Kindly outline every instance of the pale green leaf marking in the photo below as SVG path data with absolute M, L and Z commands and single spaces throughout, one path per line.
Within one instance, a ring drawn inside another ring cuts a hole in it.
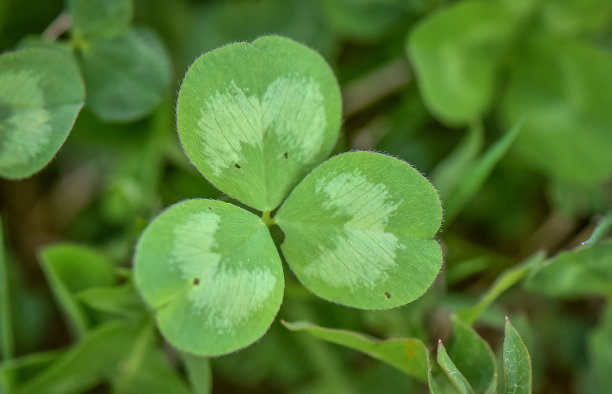
M 177 123 L 180 139 L 190 160 L 211 183 L 230 196 L 261 211 L 274 210 L 299 180 L 311 169 L 328 155 L 335 142 L 340 123 L 340 96 L 337 83 L 330 68 L 317 53 L 302 45 L 285 38 L 271 36 L 257 39 L 252 44 L 242 43 L 228 45 L 203 55 L 189 68 L 181 87 L 177 107 Z
M 504 378 L 505 384 L 505 394 L 530 394 L 532 391 L 532 383 L 531 360 L 527 348 L 524 343 L 519 334 L 510 322 L 506 317 L 505 332 L 505 337 L 503 347 Z
M 256 95 L 247 95 L 249 89 L 240 90 L 233 79 L 226 92 L 210 96 L 201 112 L 201 117 L 198 123 L 201 133 L 199 137 L 205 153 L 209 159 L 212 170 L 216 176 L 239 163 L 245 163 L 246 159 L 242 146 L 250 145 L 263 155 L 264 134 L 270 132 L 282 146 L 297 146 L 301 148 L 292 152 L 296 159 L 309 165 L 313 163 L 323 141 L 326 122 L 323 99 L 316 81 L 297 76 L 283 76 L 273 81 L 265 92 L 262 101 Z
M 10 178 L 22 178 L 31 175 L 47 164 L 63 143 L 69 132 L 83 103 L 84 89 L 75 65 L 69 57 L 53 50 L 37 48 L 30 48 L 0 55 L 0 175 Z
M 255 341 L 268 329 L 280 306 L 284 285 L 281 262 L 266 226 L 258 217 L 233 205 L 217 201 L 205 200 L 189 200 L 172 206 L 153 221 L 143 234 L 138 244 L 135 259 L 135 281 L 146 302 L 157 310 L 157 321 L 161 331 L 171 344 L 182 350 L 201 355 L 217 355 L 232 352 Z
M 431 184 L 409 165 L 392 157 L 368 152 L 353 152 L 340 155 L 319 166 L 300 183 L 280 209 L 275 218 L 276 222 L 286 234 L 282 249 L 288 263 L 302 283 L 315 294 L 338 303 L 366 309 L 380 309 L 402 305 L 422 295 L 433 281 L 439 270 L 442 259 L 439 245 L 433 238 L 441 224 L 441 209 L 439 199 Z

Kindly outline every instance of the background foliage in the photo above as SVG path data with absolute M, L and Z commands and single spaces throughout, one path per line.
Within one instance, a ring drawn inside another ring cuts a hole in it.
M 3 361 L 0 371 L 0 387 L 9 392 L 207 392 L 210 382 L 208 361 L 174 350 L 163 342 L 132 283 L 130 266 L 137 237 L 160 209 L 183 199 L 199 197 L 230 200 L 203 179 L 181 151 L 175 127 L 174 108 L 178 88 L 187 68 L 198 55 L 229 42 L 254 39 L 263 34 L 282 34 L 318 50 L 332 67 L 342 89 L 343 125 L 334 153 L 355 149 L 383 151 L 410 162 L 432 181 L 440 193 L 445 213 L 439 240 L 445 253 L 443 270 L 426 295 L 402 308 L 384 311 L 362 311 L 328 303 L 310 294 L 287 269 L 284 303 L 268 334 L 245 351 L 210 360 L 214 392 L 317 393 L 426 392 L 426 366 L 396 358 L 393 341 L 377 348 L 371 340 L 399 338 L 417 354 L 435 353 L 441 370 L 434 370 L 429 385 L 448 384 L 460 391 L 487 392 L 496 378 L 491 359 L 497 356 L 497 390 L 526 383 L 525 346 L 530 355 L 534 393 L 602 393 L 611 391 L 612 349 L 612 249 L 609 237 L 612 203 L 612 3 L 607 0 L 410 0 L 241 0 L 225 1 L 153 0 L 115 1 L 117 8 L 86 9 L 79 0 L 0 0 L 0 51 L 19 49 L 72 56 L 75 67 L 85 87 L 84 106 L 58 155 L 40 172 L 24 180 L 0 180 L 0 202 L 5 252 L 0 254 L 0 311 Z M 0 121 L 11 111 L 9 84 L 0 85 Z M 2 149 L 10 134 L 0 123 L 0 172 L 7 153 Z M 359 349 L 384 363 L 347 348 Z M 504 375 L 504 365 L 516 366 Z M 85 272 L 78 262 L 89 261 Z

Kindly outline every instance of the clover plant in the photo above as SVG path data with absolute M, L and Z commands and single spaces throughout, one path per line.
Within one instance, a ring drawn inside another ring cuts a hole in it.
M 326 160 L 338 136 L 341 119 L 341 103 L 338 85 L 329 66 L 318 53 L 292 40 L 276 36 L 264 36 L 251 43 L 230 44 L 200 56 L 189 69 L 180 88 L 177 106 L 177 126 L 181 142 L 189 159 L 206 179 L 244 207 L 221 201 L 197 199 L 176 203 L 158 216 L 141 235 L 134 258 L 135 281 L 144 299 L 156 312 L 157 323 L 164 337 L 178 349 L 202 355 L 219 355 L 235 351 L 256 341 L 270 326 L 282 303 L 284 284 L 282 261 L 268 228 L 277 224 L 285 235 L 280 251 L 301 283 L 317 296 L 343 305 L 364 309 L 383 309 L 401 306 L 422 296 L 439 272 L 443 257 L 435 237 L 442 220 L 441 204 L 434 188 L 416 169 L 399 159 L 373 152 L 347 152 Z

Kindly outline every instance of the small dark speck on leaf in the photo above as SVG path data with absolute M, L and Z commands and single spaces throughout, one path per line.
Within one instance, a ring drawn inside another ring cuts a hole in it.
M 208 209 L 212 211 L 212 209 L 209 205 Z
M 239 169 L 240 168 L 242 167 L 237 163 L 235 163 L 234 166 Z
M 288 152 L 285 152 L 283 156 L 285 159 L 288 159 Z
M 385 295 L 387 299 L 391 299 L 391 294 L 389 292 L 385 292 Z
M 199 285 L 200 281 L 200 279 L 198 278 L 194 278 L 193 281 L 193 285 Z

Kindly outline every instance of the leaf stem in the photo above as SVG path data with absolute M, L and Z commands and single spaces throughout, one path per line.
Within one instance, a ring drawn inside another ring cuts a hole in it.
M 276 224 L 275 220 L 271 217 L 271 213 L 270 210 L 267 210 L 263 211 L 261 218 L 264 223 L 269 227 L 274 226 L 272 225 Z
M 55 41 L 71 27 L 72 22 L 70 14 L 64 11 L 59 14 L 43 32 L 42 35 L 43 38 L 50 41 Z

